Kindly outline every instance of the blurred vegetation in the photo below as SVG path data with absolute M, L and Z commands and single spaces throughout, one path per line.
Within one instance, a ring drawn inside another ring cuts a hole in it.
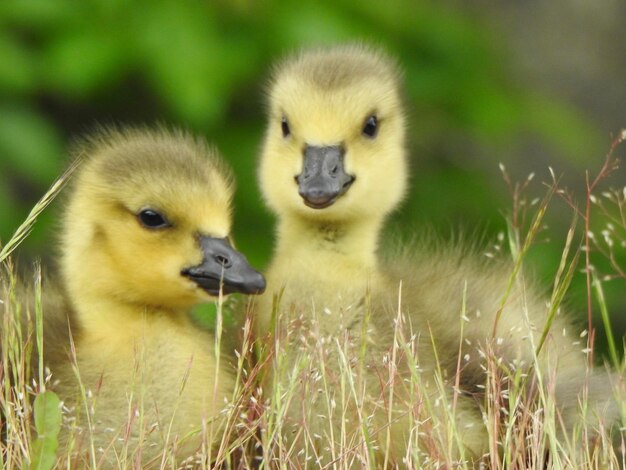
M 547 176 L 547 164 L 533 160 L 533 148 L 538 145 L 553 150 L 556 158 L 548 164 L 573 170 L 581 182 L 586 168 L 594 172 L 609 145 L 608 130 L 596 128 L 581 111 L 529 88 L 519 76 L 498 28 L 488 17 L 474 18 L 436 2 L 405 0 L 366 2 L 355 0 L 280 2 L 269 1 L 113 0 L 2 0 L 0 8 L 0 240 L 6 241 L 39 197 L 66 166 L 65 149 L 69 140 L 101 124 L 166 123 L 183 126 L 214 141 L 234 168 L 238 182 L 235 235 L 239 246 L 256 266 L 265 266 L 271 253 L 273 220 L 264 208 L 256 185 L 255 160 L 264 125 L 264 85 L 273 61 L 302 46 L 362 40 L 382 45 L 399 59 L 405 70 L 407 107 L 410 117 L 410 150 L 413 162 L 412 189 L 403 208 L 392 220 L 393 232 L 408 234 L 418 226 L 433 226 L 447 236 L 460 228 L 490 239 L 505 229 L 511 198 L 497 168 L 502 160 L 516 178 L 524 180 L 529 167 Z M 538 275 L 548 288 L 556 270 L 571 210 L 554 214 L 550 239 L 535 249 Z M 41 256 L 50 253 L 55 210 L 46 212 L 22 251 Z M 572 295 L 575 310 L 584 312 L 584 275 L 579 275 Z M 607 290 L 609 303 L 626 310 L 623 285 Z M 533 190 L 541 196 L 541 175 Z

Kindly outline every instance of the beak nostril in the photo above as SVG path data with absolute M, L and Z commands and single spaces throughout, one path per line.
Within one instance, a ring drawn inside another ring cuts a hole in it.
M 214 260 L 224 268 L 229 268 L 232 264 L 230 259 L 228 257 L 221 255 L 214 255 Z
M 336 164 L 330 171 L 330 175 L 333 176 L 335 176 L 336 175 L 338 170 L 338 166 Z

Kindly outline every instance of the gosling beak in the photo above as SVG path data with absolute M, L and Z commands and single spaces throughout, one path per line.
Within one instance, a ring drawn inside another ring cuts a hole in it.
M 183 269 L 180 274 L 187 277 L 211 295 L 218 296 L 221 288 L 224 295 L 237 292 L 248 294 L 259 294 L 264 292 L 266 285 L 263 275 L 251 267 L 244 256 L 233 248 L 226 238 L 215 238 L 207 236 L 200 236 L 199 241 L 205 257 L 199 265 Z
M 314 209 L 322 209 L 330 206 L 342 195 L 347 191 L 356 178 L 346 173 L 344 169 L 344 149 L 340 146 L 315 147 L 306 145 L 303 155 L 303 170 L 296 178 L 300 195 L 303 199 L 305 205 Z

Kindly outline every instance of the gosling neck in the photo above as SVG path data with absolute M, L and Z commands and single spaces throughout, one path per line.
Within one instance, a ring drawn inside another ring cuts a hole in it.
M 292 216 L 283 218 L 279 221 L 277 234 L 278 238 L 275 259 L 288 261 L 292 265 L 296 264 L 315 267 L 323 263 L 330 266 L 340 262 L 346 267 L 350 266 L 356 271 L 361 273 L 374 271 L 377 266 L 377 258 L 376 254 L 379 234 L 382 224 L 382 219 L 364 219 L 347 221 L 325 220 Z

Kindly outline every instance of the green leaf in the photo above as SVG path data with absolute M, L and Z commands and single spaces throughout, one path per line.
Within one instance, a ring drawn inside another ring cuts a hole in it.
M 34 404 L 34 415 L 35 427 L 37 434 L 37 438 L 32 447 L 31 462 L 30 469 L 45 470 L 53 468 L 56 462 L 56 451 L 58 447 L 58 436 L 61 426 L 61 417 L 60 401 L 57 395 L 50 391 L 45 391 L 36 397 Z

